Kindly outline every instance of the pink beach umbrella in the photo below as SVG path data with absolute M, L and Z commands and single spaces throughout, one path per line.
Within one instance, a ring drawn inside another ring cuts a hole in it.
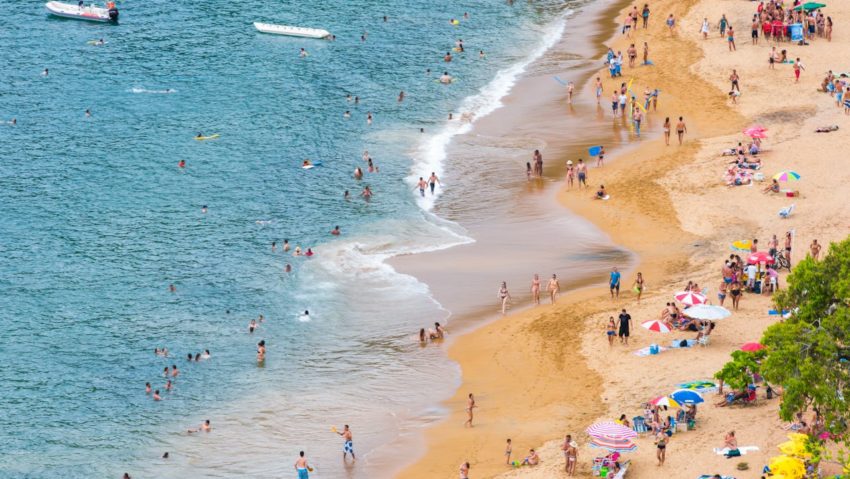
M 755 139 L 765 139 L 767 138 L 767 134 L 763 131 L 754 131 L 747 134 L 747 136 L 748 136 Z
M 665 406 L 669 408 L 677 408 L 681 409 L 681 405 L 673 399 L 668 396 L 660 396 L 650 401 L 651 404 L 655 406 Z
M 761 264 L 759 263 L 771 264 L 775 262 L 775 259 L 769 253 L 762 251 L 750 254 L 747 258 L 747 263 L 750 264 Z
M 686 305 L 692 306 L 701 304 L 705 304 L 707 298 L 703 295 L 698 293 L 687 291 L 682 291 L 674 294 L 674 298 L 678 301 Z
M 586 429 L 587 434 L 595 438 L 622 439 L 632 439 L 637 437 L 637 433 L 630 428 L 620 424 L 610 421 L 605 421 L 591 425 L 591 426 Z
M 749 352 L 753 352 L 761 350 L 765 348 L 765 346 L 759 343 L 753 342 L 748 342 L 741 346 L 740 350 L 742 351 Z
M 671 332 L 671 328 L 664 323 L 658 320 L 650 320 L 642 323 L 641 322 L 641 326 L 650 331 L 663 333 L 667 333 Z

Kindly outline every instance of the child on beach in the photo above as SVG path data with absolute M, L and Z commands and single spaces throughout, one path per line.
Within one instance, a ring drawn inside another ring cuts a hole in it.
M 506 447 L 504 453 L 504 455 L 506 459 L 506 464 L 509 465 L 511 464 L 512 445 L 510 437 L 508 438 L 506 443 Z

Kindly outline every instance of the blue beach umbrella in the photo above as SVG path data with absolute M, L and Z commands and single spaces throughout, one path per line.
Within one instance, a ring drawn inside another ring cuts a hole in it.
M 602 146 L 594 146 L 590 148 L 589 148 L 588 152 L 590 156 L 594 156 L 598 155 L 601 151 L 602 150 Z
M 681 404 L 697 404 L 705 402 L 701 395 L 697 392 L 693 390 L 685 389 L 679 389 L 670 395 L 674 400 Z

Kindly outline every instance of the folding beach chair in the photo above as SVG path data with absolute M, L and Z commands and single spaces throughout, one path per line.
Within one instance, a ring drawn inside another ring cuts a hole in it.
M 795 208 L 795 204 L 793 204 L 789 206 L 781 209 L 778 213 L 779 217 L 783 219 L 787 219 L 791 214 Z
M 646 435 L 648 431 L 648 427 L 645 418 L 642 416 L 637 416 L 632 418 L 633 430 L 641 436 Z

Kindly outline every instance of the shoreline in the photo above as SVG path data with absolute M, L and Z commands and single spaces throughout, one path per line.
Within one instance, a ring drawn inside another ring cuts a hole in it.
M 625 286 L 625 297 L 612 304 L 605 287 L 585 289 L 553 309 L 536 308 L 491 321 L 456 339 L 448 354 L 463 370 L 462 387 L 443 405 L 452 411 L 450 418 L 426 431 L 430 448 L 425 456 L 399 476 L 409 478 L 448 477 L 461 461 L 470 460 L 475 477 L 564 477 L 559 434 L 570 433 L 580 441 L 579 476 L 590 475 L 589 457 L 601 454 L 586 447 L 585 427 L 595 420 L 638 414 L 638 404 L 675 387 L 675 382 L 711 377 L 742 341 L 755 340 L 773 320 L 763 314 L 770 306 L 769 297 L 748 294 L 737 321 L 724 321 L 711 347 L 692 351 L 675 351 L 651 358 L 637 358 L 621 347 L 600 355 L 607 348 L 603 333 L 605 317 L 624 306 L 639 320 L 654 318 L 668 293 L 692 279 L 716 292 L 718 263 L 728 252 L 728 242 L 744 237 L 765 237 L 772 229 L 788 227 L 769 212 L 785 205 L 783 199 L 764 201 L 756 188 L 728 190 L 721 184 L 717 151 L 737 140 L 741 126 L 763 120 L 786 137 L 784 149 L 794 142 L 800 153 L 822 139 L 813 133 L 793 134 L 791 130 L 827 118 L 845 128 L 850 122 L 831 113 L 821 95 L 820 107 L 805 109 L 803 105 L 816 101 L 813 73 L 801 98 L 770 103 L 771 93 L 756 80 L 746 85 L 756 92 L 735 105 L 729 104 L 724 90 L 726 66 L 717 66 L 731 60 L 757 80 L 766 67 L 754 60 L 766 47 L 744 45 L 737 57 L 724 54 L 725 42 L 715 39 L 700 44 L 699 19 L 725 11 L 736 25 L 743 25 L 753 7 L 724 0 L 666 1 L 652 4 L 654 24 L 635 40 L 649 39 L 656 67 L 639 71 L 635 91 L 646 83 L 662 90 L 659 113 L 649 116 L 646 129 L 658 131 L 664 116 L 685 116 L 689 131 L 684 145 L 665 147 L 662 139 L 643 140 L 626 154 L 619 148 L 601 176 L 613 199 L 603 203 L 560 190 L 557 201 L 607 234 L 613 242 L 639 255 L 637 267 L 647 279 L 647 292 L 638 306 Z M 738 429 L 744 444 L 757 443 L 762 451 L 747 457 L 757 470 L 783 438 L 774 401 L 760 403 L 755 410 L 702 408 L 707 424 L 684 437 L 706 450 L 682 455 L 687 446 L 675 446 L 671 465 L 679 474 L 734 473 L 734 464 L 715 459 L 711 451 L 727 429 Z M 794 228 L 803 223 L 829 240 L 846 236 L 849 228 L 830 216 L 847 213 L 848 208 L 829 200 L 828 192 L 809 192 L 811 218 L 791 219 Z M 528 446 L 538 448 L 544 464 L 534 469 L 510 470 L 500 459 L 506 437 L 514 438 L 514 457 L 523 457 Z M 641 439 L 639 452 L 629 457 L 637 467 L 628 477 L 657 477 L 651 442 Z M 459 428 L 466 391 L 477 392 L 479 426 L 470 431 Z M 586 382 L 571 382 L 558 400 L 544 395 L 558 386 L 546 383 L 559 377 L 544 372 L 540 366 L 559 369 L 562 382 L 570 381 L 576 369 Z M 848 175 L 836 179 L 813 165 L 801 163 L 818 181 L 839 187 Z M 800 161 L 783 152 L 770 152 L 771 170 Z M 681 33 L 671 39 L 661 23 L 667 13 L 675 13 Z M 631 349 L 664 339 L 637 328 Z M 813 49 L 822 54 L 841 40 L 835 34 L 831 45 L 820 39 L 805 52 L 810 59 Z M 606 44 L 624 51 L 629 43 L 616 31 Z M 718 204 L 741 219 L 727 226 L 724 215 L 715 212 Z M 850 9 L 839 7 L 832 18 L 850 18 Z M 615 20 L 624 17 L 631 4 L 612 12 Z M 577 94 L 592 97 L 592 79 Z M 583 357 L 578 361 L 565 357 L 570 349 Z M 623 285 L 631 285 L 632 274 L 623 272 Z M 684 354 L 700 357 L 681 366 Z M 524 374 L 540 374 L 536 381 L 525 381 Z M 612 82 L 600 69 L 608 93 Z M 519 396 L 540 395 L 528 403 Z M 566 331 L 574 337 L 561 337 L 552 333 Z M 817 68 L 808 67 L 815 72 L 828 60 L 822 57 Z M 786 85 L 775 78 L 769 86 Z M 735 195 L 749 198 L 744 205 Z M 505 406 L 505 396 L 515 401 Z

